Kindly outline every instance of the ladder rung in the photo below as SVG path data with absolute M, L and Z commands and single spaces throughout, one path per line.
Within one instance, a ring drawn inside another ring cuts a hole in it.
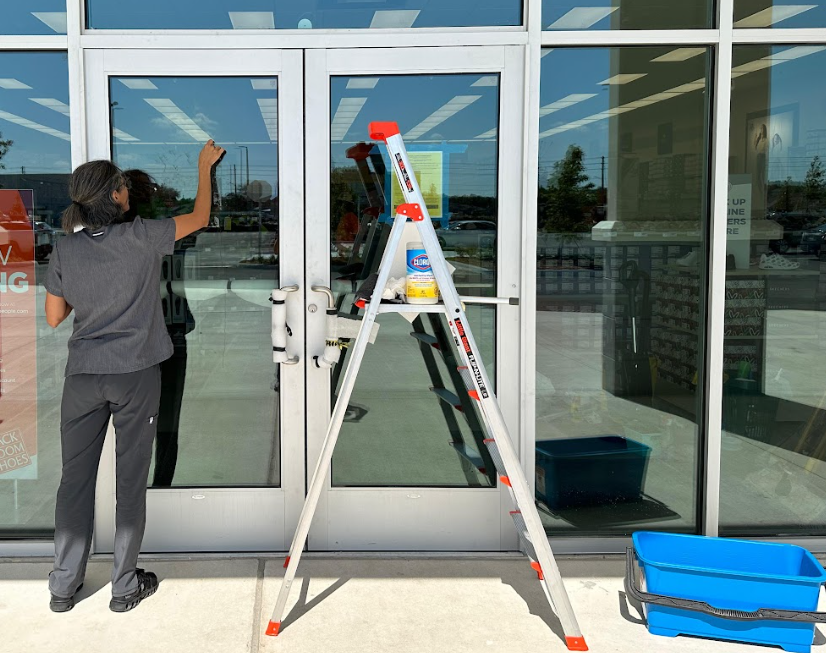
M 527 555 L 533 560 L 537 560 L 537 558 L 533 544 L 530 538 L 524 518 L 520 510 L 513 510 L 510 514 L 514 522 L 517 531 L 521 539 L 525 542 Z
M 446 389 L 432 387 L 431 390 L 433 392 L 441 399 L 452 406 L 458 411 L 463 412 L 463 409 L 459 397 L 452 392 Z
M 503 463 L 496 444 L 493 438 L 489 438 L 482 441 L 487 447 L 497 471 L 500 475 L 505 472 Z
M 474 388 L 473 380 L 470 374 L 469 370 L 467 366 L 458 366 L 457 368 L 468 390 L 473 390 Z
M 457 452 L 461 456 L 467 460 L 483 474 L 486 474 L 485 464 L 479 453 L 474 450 L 463 443 L 455 442 L 451 441 L 450 444 Z
M 411 332 L 410 335 L 420 341 L 431 346 L 436 349 L 440 350 L 438 339 L 436 337 L 426 333 Z

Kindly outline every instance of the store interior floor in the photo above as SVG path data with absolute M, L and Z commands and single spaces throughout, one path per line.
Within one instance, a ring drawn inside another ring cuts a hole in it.
M 64 653 L 117 650 L 121 653 L 239 653 L 245 651 L 252 653 L 362 653 L 366 651 L 478 653 L 483 650 L 510 653 L 566 651 L 559 622 L 551 611 L 535 575 L 524 558 L 304 557 L 288 601 L 288 611 L 277 639 L 264 635 L 283 576 L 283 559 L 145 559 L 142 564 L 158 573 L 161 583 L 158 592 L 129 613 L 115 614 L 108 610 L 110 561 L 101 557 L 91 563 L 76 607 L 67 614 L 50 613 L 46 577 L 51 566 L 46 562 L 0 560 L 0 621 L 3 625 L 2 650 L 11 653 L 60 649 Z M 564 559 L 559 566 L 589 649 L 595 653 L 637 653 L 642 650 L 663 653 L 755 653 L 772 649 L 688 637 L 666 638 L 650 635 L 637 608 L 629 604 L 622 589 L 623 559 L 617 557 Z M 814 653 L 826 650 L 826 636 L 816 631 Z

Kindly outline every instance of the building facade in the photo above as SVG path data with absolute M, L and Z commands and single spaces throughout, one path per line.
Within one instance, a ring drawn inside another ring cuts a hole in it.
M 209 228 L 179 243 L 159 280 L 174 356 L 163 366 L 164 389 L 148 497 L 147 552 L 285 551 L 295 528 L 341 375 L 311 364 L 323 352 L 327 301 L 354 317 L 353 292 L 379 261 L 393 210 L 400 200 L 383 147 L 367 136 L 371 120 L 398 121 L 458 288 L 465 295 L 519 298 L 518 305 L 469 305 L 469 316 L 554 547 L 567 552 L 620 551 L 633 531 L 642 529 L 793 539 L 822 551 L 826 525 L 826 320 L 819 319 L 826 283 L 826 6 L 774 4 L 769 0 L 601 1 L 582 7 L 566 0 L 395 1 L 176 0 L 126 4 L 112 0 L 42 0 L 0 10 L 0 303 L 0 555 L 43 555 L 52 549 L 54 499 L 60 476 L 59 412 L 69 322 L 52 331 L 44 321 L 42 283 L 74 166 L 99 157 L 152 176 L 150 191 L 133 197 L 143 218 L 163 218 L 187 211 L 195 195 L 197 151 L 211 137 L 229 151 L 217 173 L 215 211 Z M 508 498 L 485 457 L 484 428 L 463 395 L 440 320 L 383 315 L 379 340 L 369 348 L 309 537 L 310 550 L 500 551 L 518 548 Z M 102 454 L 96 501 L 95 552 L 112 551 L 116 493 L 114 432 L 109 433 Z M 272 363 L 270 291 L 288 285 L 289 366 Z M 13 233 L 33 229 L 31 252 Z

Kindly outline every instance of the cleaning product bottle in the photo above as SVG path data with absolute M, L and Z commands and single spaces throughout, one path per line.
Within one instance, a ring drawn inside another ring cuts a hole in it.
M 434 304 L 438 302 L 438 290 L 434 275 L 423 242 L 408 242 L 407 247 L 407 268 L 406 291 L 408 304 Z

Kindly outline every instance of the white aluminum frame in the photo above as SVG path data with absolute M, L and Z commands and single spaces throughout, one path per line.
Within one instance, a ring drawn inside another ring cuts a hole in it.
M 88 159 L 86 124 L 89 108 L 85 104 L 85 84 L 89 76 L 85 53 L 90 49 L 135 50 L 174 50 L 267 50 L 279 48 L 314 49 L 480 46 L 522 49 L 524 79 L 521 128 L 523 134 L 521 207 L 523 216 L 521 234 L 523 259 L 518 284 L 521 298 L 519 336 L 520 381 L 515 421 L 518 425 L 524 469 L 533 469 L 535 430 L 535 268 L 532 255 L 536 245 L 536 209 L 540 48 L 570 46 L 707 45 L 715 48 L 714 102 L 712 123 L 711 194 L 713 243 L 710 252 L 709 314 L 706 367 L 708 374 L 703 429 L 706 435 L 701 531 L 715 535 L 719 517 L 720 457 L 722 394 L 720 385 L 723 353 L 724 243 L 728 158 L 721 154 L 728 149 L 729 108 L 732 46 L 743 44 L 773 44 L 826 43 L 826 28 L 740 29 L 733 28 L 733 0 L 718 0 L 717 28 L 690 30 L 543 31 L 541 0 L 524 0 L 524 27 L 450 28 L 394 30 L 263 30 L 238 32 L 230 30 L 171 31 L 167 30 L 87 30 L 83 26 L 84 0 L 67 0 L 68 35 L 40 36 L 0 36 L 0 50 L 30 51 L 63 50 L 68 52 L 73 167 Z M 578 541 L 583 551 L 622 550 L 624 538 L 573 538 L 562 538 L 568 550 L 575 550 Z M 42 555 L 43 542 L 26 543 L 0 542 L 0 555 Z M 826 551 L 826 541 L 815 537 L 805 542 Z
M 294 163 L 303 159 L 303 140 L 299 131 L 289 127 L 303 120 L 303 63 L 301 51 L 236 52 L 230 57 L 220 50 L 199 51 L 135 50 L 84 50 L 87 79 L 88 158 L 110 158 L 109 78 L 121 76 L 278 76 L 278 160 L 281 220 L 278 228 L 281 247 L 279 285 L 300 285 L 300 291 L 288 294 L 288 319 L 295 343 L 302 343 L 304 335 L 303 307 L 304 231 L 300 220 L 286 220 L 286 216 L 303 215 L 303 167 Z M 149 489 L 147 500 L 147 528 L 143 547 L 144 551 L 229 551 L 240 550 L 279 551 L 287 549 L 299 516 L 304 495 L 304 361 L 302 355 L 298 364 L 282 366 L 280 398 L 281 485 L 277 488 L 181 488 Z M 115 483 L 114 464 L 114 433 L 110 424 L 99 474 L 96 502 L 95 551 L 111 552 L 114 535 Z M 269 349 L 261 352 L 263 364 L 273 365 Z
M 305 57 L 306 95 L 314 100 L 306 106 L 307 177 L 314 188 L 307 193 L 307 284 L 329 286 L 329 266 L 330 76 L 358 75 L 406 75 L 452 73 L 500 74 L 499 175 L 498 182 L 499 216 L 516 215 L 522 206 L 521 164 L 524 53 L 519 46 L 492 46 L 483 47 L 395 48 L 377 51 L 372 49 L 310 50 Z M 455 550 L 496 551 L 517 549 L 516 534 L 508 512 L 513 506 L 502 488 L 457 488 L 333 487 L 328 473 L 309 536 L 309 550 Z M 515 307 L 500 306 L 497 312 L 497 387 L 501 408 L 510 427 L 516 435 L 520 410 L 518 389 L 520 349 L 519 312 Z M 328 371 L 308 368 L 307 417 L 307 461 L 317 461 L 330 415 L 330 376 Z M 521 269 L 507 263 L 520 257 L 521 228 L 499 231 L 497 277 L 498 295 L 513 295 L 521 286 Z M 308 360 L 324 351 L 324 317 L 321 311 L 307 317 Z M 317 304 L 320 296 L 307 300 Z
M 706 382 L 701 419 L 700 483 L 701 489 L 698 529 L 701 534 L 716 536 L 719 531 L 722 426 L 725 281 L 729 137 L 733 45 L 760 44 L 826 43 L 826 28 L 774 29 L 734 29 L 733 24 L 734 0 L 716 0 L 718 28 L 690 30 L 542 31 L 538 47 L 589 47 L 662 45 L 706 45 L 713 48 L 714 74 L 712 87 L 710 174 L 710 227 L 708 309 L 705 358 Z M 526 442 L 535 442 L 535 378 L 531 372 L 535 354 L 536 306 L 528 307 L 529 298 L 535 301 L 536 285 L 535 270 L 526 269 L 523 308 L 523 332 L 527 338 L 523 361 L 525 394 L 530 398 L 522 421 Z M 618 537 L 578 538 L 574 535 L 553 537 L 555 550 L 574 553 L 580 544 L 582 553 L 622 553 L 629 544 L 628 538 Z M 536 205 L 534 201 L 527 214 L 526 265 L 536 238 Z M 536 197 L 538 178 L 538 156 L 532 156 L 526 171 L 526 182 L 533 185 L 525 195 Z M 528 71 L 532 94 L 526 120 L 533 122 L 532 112 L 539 108 L 539 84 Z M 816 552 L 826 551 L 826 538 L 797 538 L 793 540 Z M 536 48 L 535 23 L 541 10 L 528 13 L 529 48 Z M 538 124 L 529 130 L 531 147 L 538 146 Z M 541 66 L 539 56 L 531 58 L 532 65 Z M 541 5 L 541 0 L 531 0 L 532 5 Z

